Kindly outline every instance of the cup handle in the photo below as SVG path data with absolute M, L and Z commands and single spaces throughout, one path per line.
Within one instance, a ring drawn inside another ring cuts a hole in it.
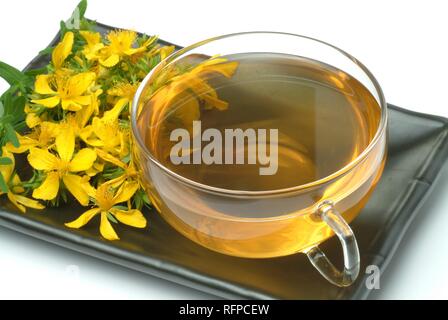
M 342 246 L 344 259 L 344 269 L 341 271 L 336 268 L 317 245 L 310 248 L 305 252 L 313 266 L 319 271 L 321 275 L 334 285 L 341 287 L 345 287 L 351 285 L 356 279 L 359 273 L 360 267 L 360 257 L 357 242 L 354 234 L 351 228 L 340 214 L 334 207 L 334 204 L 330 201 L 324 201 L 319 207 L 316 213 L 333 231 L 340 241 Z

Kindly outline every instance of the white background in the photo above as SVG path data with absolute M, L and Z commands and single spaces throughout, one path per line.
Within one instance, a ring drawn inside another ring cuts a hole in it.
M 281 31 L 306 35 L 329 42 L 349 52 L 365 64 L 374 74 L 383 88 L 388 102 L 417 111 L 436 114 L 448 117 L 448 7 L 446 1 L 282 1 L 278 0 L 262 1 L 206 1 L 90 0 L 86 16 L 107 24 L 157 35 L 164 39 L 184 46 L 215 35 L 243 31 L 264 30 Z M 124 298 L 175 299 L 214 298 L 209 295 L 134 272 L 0 228 L 0 298 Z M 448 298 L 448 243 L 446 232 L 448 225 L 448 169 L 445 168 L 436 187 L 436 192 L 430 197 L 399 247 L 397 255 L 381 280 L 381 289 L 373 294 L 372 298 L 395 299 Z M 20 69 L 48 44 L 58 30 L 59 21 L 69 17 L 78 0 L 50 1 L 13 0 L 0 2 L 0 59 Z M 6 83 L 0 80 L 0 92 L 7 88 Z

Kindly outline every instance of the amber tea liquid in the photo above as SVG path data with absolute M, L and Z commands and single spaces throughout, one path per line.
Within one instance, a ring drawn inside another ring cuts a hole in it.
M 259 165 L 249 164 L 173 164 L 168 156 L 167 148 L 171 145 L 168 129 L 173 129 L 173 123 L 186 123 L 172 118 L 182 116 L 187 118 L 191 108 L 187 98 L 176 99 L 176 112 L 166 115 L 164 124 L 148 127 L 148 120 L 154 111 L 150 101 L 140 114 L 138 124 L 147 145 L 152 154 L 166 168 L 188 179 L 211 187 L 245 191 L 268 191 L 291 188 L 315 182 L 336 172 L 357 158 L 367 147 L 377 132 L 381 115 L 380 105 L 369 91 L 357 80 L 342 71 L 316 61 L 289 55 L 256 53 L 228 56 L 228 61 L 238 61 L 238 66 L 232 78 L 212 74 L 207 76 L 207 82 L 219 98 L 229 104 L 224 110 L 213 108 L 199 108 L 202 129 L 215 128 L 224 134 L 224 130 L 233 128 L 278 129 L 278 169 L 275 175 L 259 175 Z M 179 231 L 191 239 L 211 249 L 231 255 L 247 257 L 263 257 L 280 256 L 305 250 L 331 236 L 330 229 L 312 215 L 320 200 L 331 199 L 347 221 L 351 221 L 363 206 L 381 174 L 385 155 L 379 153 L 376 157 L 371 157 L 342 179 L 315 187 L 309 195 L 302 192 L 292 193 L 285 198 L 273 197 L 269 200 L 248 200 L 237 198 L 228 204 L 219 196 L 186 189 L 182 186 L 163 185 L 161 181 L 153 181 L 148 187 L 153 202 L 164 217 Z M 150 141 L 150 131 L 159 130 L 158 141 Z M 243 150 L 224 150 L 228 152 L 247 154 L 248 146 Z M 375 166 L 368 161 L 381 161 L 381 166 Z M 186 107 L 183 111 L 183 99 Z

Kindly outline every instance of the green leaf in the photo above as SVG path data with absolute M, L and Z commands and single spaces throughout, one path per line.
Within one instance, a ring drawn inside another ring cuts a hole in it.
M 21 121 L 25 118 L 25 114 L 24 110 L 26 102 L 26 100 L 25 96 L 21 95 L 19 96 L 15 96 L 12 100 L 12 107 L 10 113 L 13 116 L 14 120 L 14 124 Z
M 119 205 L 116 205 L 112 207 L 119 210 L 127 211 L 128 209 L 128 207 Z
M 60 192 L 60 196 L 65 204 L 66 202 L 67 204 L 68 200 L 67 193 L 65 189 L 64 189 Z
M 63 38 L 63 37 L 67 31 L 67 29 L 66 22 L 64 21 L 60 21 L 60 37 Z
M 8 157 L 0 157 L 0 165 L 9 165 L 13 164 L 12 159 Z
M 17 84 L 28 85 L 29 81 L 28 77 L 22 73 L 22 72 L 15 68 L 5 63 L 0 61 L 0 77 L 4 79 L 6 81 L 11 85 Z
M 50 47 L 46 47 L 46 48 L 41 50 L 38 55 L 41 56 L 43 56 L 51 54 L 54 48 L 53 46 L 48 46 Z M 46 69 L 46 67 L 42 68 L 40 69 Z M 29 71 L 25 72 L 28 74 Z M 31 69 L 30 71 L 32 71 Z
M 0 122 L 0 131 L 2 131 L 2 135 L 0 138 L 0 144 L 6 141 L 10 141 L 13 142 L 17 140 L 16 136 L 10 133 L 16 131 L 20 132 L 25 126 L 25 114 L 24 110 L 27 99 L 24 94 L 14 95 L 12 90 L 8 89 L 1 97 L 0 100 L 2 104 Z
M 130 156 L 132 155 L 128 154 L 126 156 L 121 159 L 124 163 L 128 164 L 130 160 Z
M 116 224 L 118 224 L 118 222 L 114 216 L 109 212 L 107 214 L 108 219 L 112 222 Z
M 79 17 L 80 19 L 84 18 L 85 13 L 87 8 L 87 0 L 81 0 L 77 7 L 77 8 L 79 11 Z
M 2 191 L 4 193 L 8 192 L 9 190 L 6 182 L 2 174 L 0 172 L 0 191 Z
M 5 111 L 3 103 L 0 101 L 0 118 L 4 115 Z
M 26 130 L 27 128 L 26 122 L 24 119 L 23 121 L 17 122 L 15 123 L 13 127 L 16 132 L 23 132 L 25 128 Z
M 143 197 L 142 197 L 144 202 L 146 203 L 144 204 L 150 205 L 151 203 L 151 202 L 146 192 L 144 192 Z
M 5 101 L 4 101 L 7 95 L 11 95 L 16 92 L 19 88 L 18 84 L 10 86 L 0 97 L 0 100 L 2 100 L 5 107 L 6 107 Z
M 41 68 L 33 69 L 25 71 L 24 73 L 28 76 L 34 76 L 43 74 L 47 73 L 47 67 L 43 67 Z M 43 51 L 48 49 L 49 48 L 42 50 L 39 54 L 39 55 L 43 55 L 47 53 L 42 53 Z M 54 47 L 50 47 L 50 49 L 48 53 L 52 53 L 51 52 L 53 48 Z
M 8 115 L 12 113 L 12 94 L 10 90 L 7 90 L 2 96 L 4 111 L 4 115 Z
M 17 135 L 14 129 L 10 123 L 5 123 L 4 126 L 7 139 L 11 142 L 14 147 L 18 148 L 20 145 Z

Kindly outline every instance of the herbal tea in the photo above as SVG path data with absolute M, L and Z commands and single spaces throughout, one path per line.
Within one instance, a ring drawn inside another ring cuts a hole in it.
M 223 153 L 216 156 L 220 161 L 210 164 L 205 164 L 200 161 L 193 163 L 194 151 L 192 140 L 185 163 L 174 163 L 167 155 L 166 146 L 173 146 L 168 128 L 174 130 L 176 125 L 156 124 L 148 128 L 147 140 L 152 130 L 166 131 L 158 134 L 159 140 L 147 146 L 163 165 L 182 176 L 203 184 L 226 189 L 258 191 L 288 188 L 318 180 L 340 169 L 359 155 L 371 141 L 377 129 L 380 117 L 380 109 L 377 102 L 363 85 L 346 74 L 313 61 L 286 56 L 261 54 L 247 55 L 228 57 L 229 61 L 238 61 L 237 69 L 230 79 L 214 74 L 207 76 L 208 83 L 219 99 L 227 103 L 226 109 L 191 107 L 191 96 L 183 96 L 173 103 L 175 111 L 170 111 L 163 120 L 170 123 L 177 123 L 192 134 L 187 138 L 191 140 L 211 128 L 218 130 L 223 138 L 232 137 L 225 133 L 232 129 L 251 130 L 256 135 L 260 129 L 267 130 L 267 158 L 271 144 L 269 138 L 274 129 L 278 132 L 278 157 L 272 157 L 265 166 L 278 169 L 271 175 L 260 175 L 259 165 L 250 163 L 249 158 L 252 147 L 247 135 L 241 150 L 234 146 L 229 150 L 227 141 L 221 141 Z M 233 158 L 244 156 L 243 164 L 224 161 L 229 155 Z M 200 114 L 200 129 L 192 131 L 194 117 Z M 199 137 L 200 141 L 196 149 L 200 153 L 208 143 Z M 144 119 L 152 115 L 142 115 L 141 125 L 148 124 Z
M 219 188 L 244 191 L 268 191 L 291 188 L 320 180 L 336 172 L 358 157 L 371 142 L 379 126 L 381 110 L 377 101 L 361 83 L 346 73 L 319 62 L 295 56 L 277 54 L 253 53 L 223 57 L 215 64 L 201 56 L 190 56 L 187 61 L 199 65 L 182 74 L 174 74 L 172 81 L 156 92 L 143 108 L 138 119 L 138 126 L 148 149 L 158 162 L 178 175 L 204 185 Z M 383 167 L 371 167 L 366 161 L 359 169 L 335 183 L 324 184 L 314 192 L 313 198 L 302 196 L 292 197 L 284 201 L 273 200 L 260 206 L 256 201 L 240 203 L 239 208 L 229 209 L 217 199 L 194 191 L 182 192 L 182 186 L 160 186 L 155 190 L 154 185 L 162 182 L 153 180 L 148 186 L 151 198 L 166 219 L 182 233 L 212 249 L 233 255 L 249 257 L 279 256 L 303 250 L 331 235 L 329 228 L 319 221 L 309 217 L 311 205 L 322 199 L 341 200 L 342 214 L 349 222 L 356 216 L 376 182 Z M 343 202 L 346 196 L 357 193 L 357 201 Z M 261 222 L 247 223 L 252 218 L 266 219 Z M 180 158 L 173 162 L 173 150 Z M 263 168 L 273 174 L 259 174 Z M 182 215 L 172 213 L 183 207 Z M 183 130 L 173 136 L 173 131 L 179 128 Z M 242 134 L 239 145 L 237 133 Z M 377 156 L 383 161 L 384 153 Z

